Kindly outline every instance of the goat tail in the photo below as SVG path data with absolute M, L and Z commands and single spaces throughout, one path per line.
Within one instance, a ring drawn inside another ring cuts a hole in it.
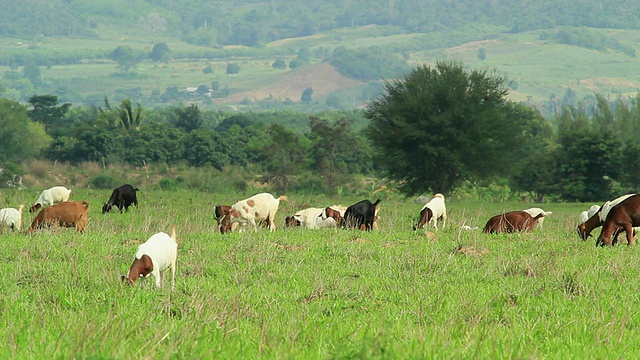
M 380 203 L 381 199 L 377 199 L 376 202 L 373 203 L 373 206 L 376 207 L 378 207 L 376 206 Z
M 277 198 L 279 199 L 277 200 L 282 201 L 286 201 L 288 202 L 289 200 L 287 196 L 283 195 Z
M 171 239 L 172 239 L 177 242 L 176 235 L 176 225 L 174 224 L 172 224 L 170 231 L 170 235 Z
M 89 207 L 89 202 L 85 200 L 84 200 L 80 202 L 82 203 L 82 204 L 87 210 Z
M 26 207 L 24 206 L 26 205 L 22 204 L 20 206 L 19 204 L 18 210 L 21 214 L 22 213 L 24 208 Z

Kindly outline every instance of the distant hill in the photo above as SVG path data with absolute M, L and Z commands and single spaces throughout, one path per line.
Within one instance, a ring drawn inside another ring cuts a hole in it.
M 358 86 L 363 85 L 362 81 L 352 79 L 342 75 L 331 65 L 327 63 L 315 64 L 292 70 L 274 79 L 272 83 L 214 101 L 214 103 L 230 104 L 234 103 L 238 103 L 246 99 L 253 101 L 257 101 L 269 99 L 284 101 L 288 99 L 299 102 L 302 92 L 309 87 L 313 89 L 313 97 L 320 98 L 325 97 L 336 91 Z
M 150 107 L 195 103 L 205 108 L 262 110 L 285 107 L 297 110 L 314 111 L 360 108 L 381 89 L 381 80 L 403 75 L 396 70 L 365 81 L 329 65 L 336 49 L 344 48 L 356 52 L 353 62 L 368 48 L 375 55 L 391 55 L 409 64 L 434 63 L 441 59 L 459 60 L 469 67 L 493 69 L 509 77 L 512 99 L 531 103 L 549 114 L 560 106 L 601 93 L 610 97 L 631 96 L 640 89 L 636 53 L 640 48 L 640 1 L 595 0 L 538 2 L 523 0 L 382 1 L 283 1 L 258 2 L 251 0 L 218 1 L 116 0 L 0 0 L 0 95 L 22 101 L 34 94 L 52 93 L 73 104 L 101 104 L 105 96 L 114 101 L 127 98 Z M 157 43 L 165 43 L 172 52 L 165 62 L 149 60 L 149 54 Z M 118 47 L 130 48 L 129 64 L 123 64 L 111 56 Z M 197 96 L 185 89 L 203 86 L 215 90 L 213 98 Z M 299 102 L 303 90 L 313 88 L 313 101 L 308 104 Z M 227 74 L 228 64 L 237 64 L 241 70 L 235 74 Z M 276 69 L 271 65 L 277 60 L 285 61 L 287 67 Z M 379 59 L 380 68 L 398 66 Z M 382 73 L 381 69 L 373 69 L 374 74 Z

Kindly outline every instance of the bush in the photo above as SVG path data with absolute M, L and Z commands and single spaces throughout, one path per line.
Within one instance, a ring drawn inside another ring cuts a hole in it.
M 158 184 L 161 189 L 163 190 L 176 191 L 178 187 L 176 181 L 172 179 L 168 178 L 164 178 L 160 180 Z
M 89 188 L 104 189 L 110 189 L 114 188 L 116 180 L 113 176 L 102 174 L 104 175 L 99 175 L 89 180 L 88 186 Z

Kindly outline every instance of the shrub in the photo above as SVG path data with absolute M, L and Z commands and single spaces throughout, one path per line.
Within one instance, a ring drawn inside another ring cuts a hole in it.
M 110 175 L 101 174 L 89 180 L 88 187 L 92 188 L 101 189 L 110 189 L 114 188 L 115 182 L 116 181 L 114 177 Z
M 177 184 L 175 180 L 168 178 L 164 178 L 160 180 L 158 184 L 161 189 L 164 190 L 174 191 L 177 190 Z

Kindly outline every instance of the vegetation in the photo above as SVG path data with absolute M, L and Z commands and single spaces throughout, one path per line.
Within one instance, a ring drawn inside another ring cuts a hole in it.
M 225 236 L 212 232 L 211 206 L 229 202 L 258 189 L 236 192 L 161 191 L 143 187 L 139 193 L 140 206 L 122 214 L 100 214 L 100 206 L 109 196 L 111 191 L 74 189 L 72 199 L 90 201 L 89 224 L 84 235 L 70 229 L 41 230 L 32 237 L 2 229 L 4 245 L 0 285 L 4 289 L 0 353 L 3 358 L 207 358 L 214 355 L 221 358 L 367 358 L 428 357 L 485 358 L 574 357 L 627 358 L 638 352 L 638 334 L 632 329 L 640 319 L 634 307 L 640 275 L 636 265 L 638 248 L 621 245 L 608 249 L 596 248 L 593 241 L 580 242 L 572 229 L 577 215 L 587 204 L 553 204 L 544 208 L 554 212 L 535 233 L 492 236 L 459 230 L 459 224 L 482 226 L 489 217 L 504 210 L 523 208 L 522 202 L 499 203 L 450 200 L 448 226 L 434 234 L 410 231 L 421 205 L 391 198 L 382 200 L 381 231 L 308 231 L 282 228 L 284 216 L 303 206 L 353 202 L 360 198 L 323 198 L 289 194 L 291 201 L 282 205 L 277 217 L 278 229 L 273 234 L 266 231 Z M 179 242 L 176 290 L 156 289 L 152 280 L 129 287 L 121 284 L 118 277 L 127 271 L 139 243 L 158 231 L 168 231 L 172 223 L 177 225 Z M 0 190 L 0 201 L 11 204 L 32 203 L 40 189 L 17 190 Z M 26 212 L 23 219 L 27 225 L 34 216 Z
M 534 123 L 544 121 L 539 115 L 517 104 L 509 103 L 506 98 L 508 92 L 504 77 L 482 71 L 465 71 L 461 63 L 439 62 L 434 67 L 419 66 L 403 79 L 387 83 L 386 95 L 372 102 L 365 114 L 372 121 L 367 131 L 376 152 L 375 161 L 381 168 L 385 177 L 399 182 L 401 190 L 409 194 L 418 194 L 430 191 L 447 193 L 467 179 L 484 180 L 498 176 L 508 176 L 513 167 L 532 145 L 528 141 L 534 139 L 527 136 Z

